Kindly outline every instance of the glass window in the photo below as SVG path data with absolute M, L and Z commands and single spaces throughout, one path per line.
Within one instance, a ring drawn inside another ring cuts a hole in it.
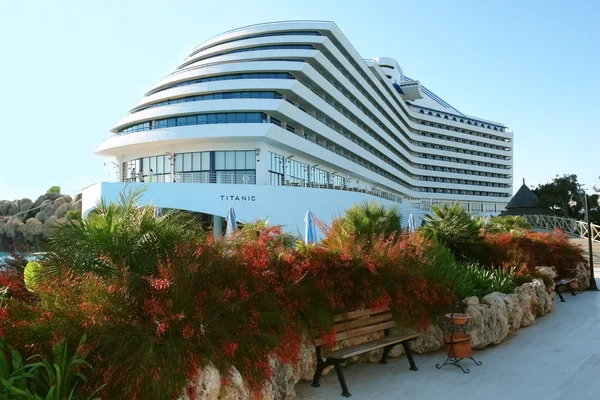
M 256 155 L 255 151 L 246 151 L 246 168 L 251 169 L 255 169 L 256 167 Z
M 235 169 L 246 169 L 246 152 L 244 151 L 236 151 L 235 154 Z
M 207 116 L 205 115 L 198 115 L 197 118 L 197 123 L 200 124 L 206 124 L 207 122 Z
M 175 157 L 175 170 L 176 172 L 180 172 L 183 171 L 183 155 L 181 154 L 176 154 Z
M 221 170 L 225 169 L 225 152 L 220 151 L 216 151 L 218 152 L 215 152 L 215 169 Z
M 186 125 L 186 117 L 177 117 L 176 124 L 178 126 L 182 126 Z
M 164 167 L 164 157 L 162 156 L 158 156 L 157 159 L 157 167 L 155 171 L 157 174 L 161 174 L 165 172 Z
M 201 158 L 201 154 L 203 153 L 192 153 L 192 168 L 195 172 L 196 171 L 202 170 Z
M 195 116 L 190 116 L 186 117 L 186 124 L 189 125 L 195 125 L 197 122 L 197 117 Z
M 174 118 L 168 118 L 167 121 L 167 125 L 168 127 L 172 127 L 176 126 L 176 119 Z
M 222 113 L 218 113 L 220 114 L 216 114 L 216 123 L 218 124 L 222 123 L 226 123 L 227 121 L 226 117 L 227 118 L 226 114 Z
M 191 171 L 192 169 L 192 154 L 190 153 L 186 153 L 182 156 L 184 156 L 183 161 L 183 171 Z
M 226 157 L 225 168 L 228 169 L 236 169 L 235 164 L 235 152 L 233 151 L 227 151 L 229 152 L 224 152 L 226 153 Z
M 202 155 L 202 170 L 210 170 L 210 153 L 208 152 L 203 152 Z

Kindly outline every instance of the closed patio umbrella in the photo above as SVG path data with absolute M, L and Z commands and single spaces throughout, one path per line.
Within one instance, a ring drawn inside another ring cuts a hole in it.
M 306 244 L 315 244 L 317 240 L 316 239 L 316 230 L 313 216 L 312 211 L 308 210 L 305 217 L 304 222 L 305 220 L 305 233 L 304 240 Z
M 233 208 L 229 206 L 226 219 L 226 231 L 225 236 L 230 237 L 237 228 L 237 225 L 235 212 Z
M 408 231 L 411 235 L 412 234 L 416 231 L 415 220 L 413 215 L 412 212 L 409 216 L 408 221 Z

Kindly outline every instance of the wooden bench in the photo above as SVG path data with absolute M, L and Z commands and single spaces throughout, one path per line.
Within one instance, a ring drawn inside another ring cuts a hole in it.
M 563 287 L 568 287 L 569 291 L 571 292 L 572 296 L 576 296 L 575 290 L 571 287 L 570 283 L 578 280 L 575 278 L 571 278 L 559 279 L 558 276 L 558 272 L 555 267 L 552 267 L 552 270 L 556 273 L 557 277 L 555 280 L 555 291 L 559 297 L 561 302 L 565 302 L 565 301 L 560 290 Z
M 410 370 L 418 371 L 407 343 L 417 338 L 420 334 L 390 334 L 390 328 L 396 327 L 389 309 L 366 309 L 338 315 L 334 317 L 334 328 L 336 335 L 336 343 L 361 336 L 377 332 L 383 332 L 384 336 L 379 339 L 348 347 L 344 347 L 328 352 L 324 351 L 323 346 L 325 342 L 323 337 L 312 337 L 316 350 L 317 365 L 312 384 L 313 387 L 320 387 L 319 380 L 324 369 L 329 366 L 334 366 L 339 381 L 342 389 L 342 396 L 347 397 L 351 396 L 340 365 L 343 361 L 355 356 L 383 348 L 383 352 L 380 363 L 387 364 L 388 353 L 397 345 L 402 344 L 410 365 Z

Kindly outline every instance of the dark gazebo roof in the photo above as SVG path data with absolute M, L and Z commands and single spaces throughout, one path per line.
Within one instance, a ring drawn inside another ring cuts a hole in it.
M 524 215 L 547 214 L 551 214 L 550 210 L 541 207 L 538 198 L 525 183 L 525 179 L 521 187 L 513 197 L 506 207 L 506 210 L 501 213 L 502 216 L 509 215 Z

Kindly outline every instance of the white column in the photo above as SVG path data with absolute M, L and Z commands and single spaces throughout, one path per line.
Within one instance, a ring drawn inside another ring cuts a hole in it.
M 222 225 L 223 221 L 223 217 L 219 216 L 213 216 L 213 233 L 215 238 L 221 237 L 223 234 Z

